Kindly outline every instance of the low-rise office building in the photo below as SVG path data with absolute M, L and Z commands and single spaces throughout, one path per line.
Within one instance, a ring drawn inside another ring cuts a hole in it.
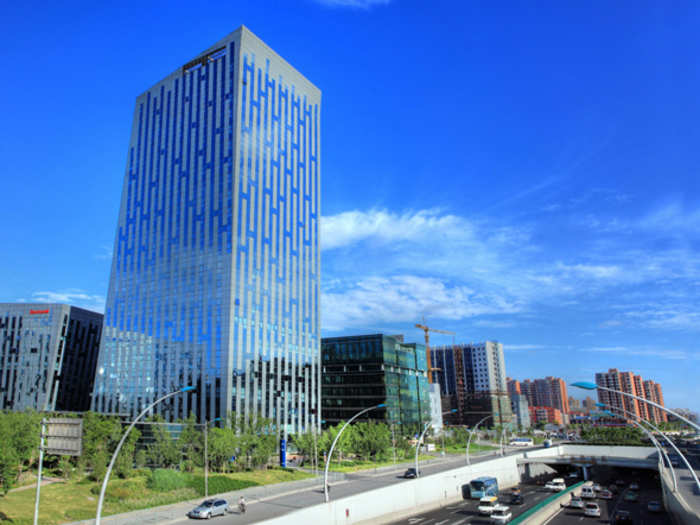
M 44 411 L 85 411 L 89 409 L 95 376 L 103 318 L 102 314 L 63 304 L 21 303 L 0 303 L 0 409 L 15 410 L 19 411 L 29 409 Z
M 397 425 L 415 425 L 419 427 L 431 420 L 430 399 L 425 346 L 417 343 L 405 343 L 402 336 L 392 336 L 380 334 L 322 338 L 322 419 L 327 427 L 347 420 L 365 408 L 384 403 L 386 407 L 370 411 L 362 416 L 360 420 L 374 420 Z

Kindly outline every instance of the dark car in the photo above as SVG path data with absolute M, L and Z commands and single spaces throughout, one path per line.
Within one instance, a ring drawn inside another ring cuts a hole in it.
M 611 525 L 632 525 L 633 521 L 631 517 L 629 512 L 622 510 L 618 510 L 613 517 L 611 521 Z
M 403 476 L 403 478 L 408 479 L 417 478 L 417 473 L 415 468 L 411 468 L 407 469 Z
M 512 494 L 510 500 L 510 505 L 520 505 L 524 504 L 524 499 L 522 495 L 520 494 Z

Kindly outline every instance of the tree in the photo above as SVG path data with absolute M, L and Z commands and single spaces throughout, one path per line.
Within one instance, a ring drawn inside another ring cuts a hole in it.
M 147 455 L 152 466 L 163 468 L 169 468 L 179 464 L 181 457 L 180 451 L 172 438 L 165 425 L 159 424 L 151 425 L 154 440 L 147 448 Z M 157 416 L 154 419 L 156 423 L 161 423 L 163 419 Z
M 203 433 L 202 429 L 198 428 L 194 414 L 191 412 L 185 423 L 185 425 L 178 439 L 177 444 L 179 450 L 182 456 L 185 460 L 184 465 L 184 469 L 192 472 L 194 465 L 203 466 Z
M 236 455 L 236 444 L 233 431 L 229 428 L 213 428 L 209 431 L 208 438 L 208 450 L 209 462 L 211 469 L 220 472 L 227 472 L 230 458 Z
M 127 478 L 131 476 L 133 472 L 133 468 L 135 457 L 135 446 L 141 434 L 138 429 L 134 428 L 130 433 L 123 445 L 115 461 L 114 470 L 115 470 L 115 474 L 121 478 Z
M 350 448 L 351 452 L 363 459 L 369 460 L 370 459 L 385 458 L 392 445 L 390 431 L 386 424 L 369 421 L 355 424 L 351 436 Z
M 93 412 L 86 412 L 83 416 L 83 455 L 80 461 L 93 471 L 93 477 L 97 479 L 101 479 L 102 475 L 97 475 L 94 471 L 104 469 L 110 457 L 122 435 L 122 426 L 120 420 L 114 417 L 100 415 Z
M 314 438 L 313 432 L 308 432 L 304 433 L 300 433 L 292 435 L 291 438 L 299 452 L 305 459 L 312 460 L 314 453 L 318 454 L 318 437 Z M 313 446 L 316 441 L 316 447 Z

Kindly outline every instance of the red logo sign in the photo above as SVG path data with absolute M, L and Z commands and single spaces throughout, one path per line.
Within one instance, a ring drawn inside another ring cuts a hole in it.
M 30 315 L 49 314 L 49 309 L 44 309 L 46 310 L 30 310 Z

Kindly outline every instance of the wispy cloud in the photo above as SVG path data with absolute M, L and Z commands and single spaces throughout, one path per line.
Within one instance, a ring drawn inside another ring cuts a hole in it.
M 113 250 L 111 246 L 105 245 L 101 245 L 99 252 L 94 255 L 94 258 L 98 260 L 111 260 L 113 255 Z
M 376 6 L 388 5 L 393 0 L 314 0 L 315 2 L 328 7 L 337 7 L 361 9 L 369 9 Z
M 632 356 L 645 356 L 673 360 L 677 360 L 700 359 L 700 353 L 676 349 L 651 348 L 619 346 L 612 346 L 610 347 L 597 347 L 587 348 L 583 350 L 584 352 L 609 353 Z
M 86 308 L 92 310 L 102 312 L 104 311 L 105 299 L 102 295 L 91 294 L 79 289 L 69 289 L 61 291 L 39 291 L 33 293 L 31 301 L 42 303 L 63 303 Z

